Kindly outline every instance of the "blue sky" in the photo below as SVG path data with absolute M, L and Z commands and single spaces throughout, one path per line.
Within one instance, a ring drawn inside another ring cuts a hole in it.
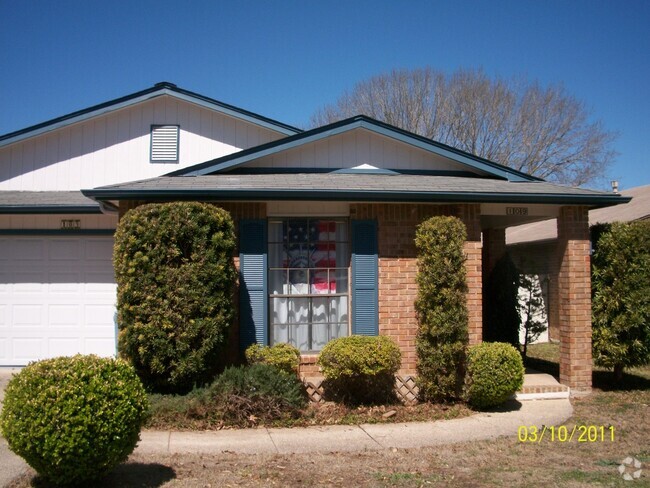
M 563 83 L 569 93 L 583 101 L 596 119 L 600 119 L 607 129 L 620 133 L 614 148 L 620 153 L 607 177 L 620 180 L 621 189 L 650 183 L 650 2 L 643 0 L 607 1 L 603 0 L 475 1 L 286 1 L 275 0 L 205 1 L 70 1 L 0 0 L 0 135 L 152 86 L 156 81 L 172 81 L 179 86 L 296 126 L 306 126 L 312 113 L 361 80 L 392 69 L 430 66 L 450 72 L 460 68 L 481 68 L 489 74 L 507 77 L 523 75 L 546 84 Z

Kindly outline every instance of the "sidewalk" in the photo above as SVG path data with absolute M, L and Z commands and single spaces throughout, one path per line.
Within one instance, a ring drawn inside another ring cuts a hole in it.
M 144 431 L 135 452 L 139 454 L 189 454 L 248 453 L 283 454 L 319 452 L 380 450 L 394 448 L 416 448 L 496 438 L 502 436 L 516 436 L 518 428 L 523 425 L 560 425 L 572 415 L 573 409 L 568 399 L 512 402 L 508 405 L 513 410 L 477 414 L 470 417 L 446 421 L 388 424 L 367 424 L 355 426 L 318 426 L 302 428 L 264 428 L 207 432 L 178 432 Z

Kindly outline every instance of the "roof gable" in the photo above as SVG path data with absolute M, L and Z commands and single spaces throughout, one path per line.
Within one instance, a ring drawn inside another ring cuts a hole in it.
M 419 150 L 435 158 L 445 158 L 454 171 L 466 170 L 479 175 L 494 177 L 511 181 L 539 181 L 540 179 L 451 147 L 364 116 L 360 115 L 345 120 L 307 131 L 230 155 L 169 173 L 169 176 L 196 176 L 228 172 L 240 167 L 286 152 L 302 148 L 310 144 L 316 144 L 326 139 L 330 140 L 348 133 L 362 129 L 374 135 L 389 139 Z
M 277 132 L 286 135 L 301 133 L 300 129 L 288 125 L 254 113 L 178 87 L 174 84 L 166 82 L 161 82 L 150 88 L 84 109 L 17 131 L 0 136 L 0 147 L 15 143 L 35 136 L 96 117 L 158 97 L 166 95 L 182 100 L 187 101 L 212 110 Z

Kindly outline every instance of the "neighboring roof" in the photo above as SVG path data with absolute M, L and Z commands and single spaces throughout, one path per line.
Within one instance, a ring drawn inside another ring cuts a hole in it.
M 645 220 L 650 218 L 650 185 L 623 190 L 620 195 L 633 199 L 627 203 L 610 207 L 591 210 L 589 214 L 589 225 L 619 221 Z M 506 237 L 507 244 L 520 244 L 557 239 L 557 223 L 556 218 L 544 221 L 507 228 Z
M 618 195 L 575 188 L 564 187 L 541 181 L 515 182 L 494 179 L 442 176 L 329 173 L 290 173 L 286 174 L 252 174 L 240 175 L 222 174 L 191 177 L 167 176 L 86 190 L 82 190 L 85 195 L 98 200 L 142 199 L 151 200 L 186 199 L 214 200 L 243 199 L 308 200 L 415 201 L 440 202 L 507 202 L 592 205 L 597 206 L 614 205 L 628 200 Z
M 226 172 L 254 160 L 359 128 L 365 129 L 370 131 L 405 143 L 450 159 L 456 162 L 486 173 L 491 176 L 512 181 L 541 181 L 541 179 L 446 145 L 362 115 L 358 115 L 347 119 L 307 131 L 285 138 L 169 173 L 165 176 L 199 176 Z
M 77 214 L 90 213 L 101 213 L 100 205 L 96 202 L 86 197 L 79 191 L 47 191 L 43 192 L 21 191 L 0 191 L 0 214 L 26 214 L 73 213 Z
M 174 83 L 161 82 L 152 87 L 135 93 L 78 111 L 23 129 L 0 136 L 0 147 L 31 137 L 95 117 L 110 112 L 130 106 L 163 95 L 167 95 L 196 104 L 215 111 L 288 135 L 300 133 L 300 129 L 237 107 L 207 97 L 178 87 Z

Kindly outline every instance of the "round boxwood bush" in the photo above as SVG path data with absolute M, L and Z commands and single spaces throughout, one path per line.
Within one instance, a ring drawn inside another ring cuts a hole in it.
M 401 364 L 401 354 L 398 346 L 389 338 L 385 336 L 349 336 L 339 338 L 331 341 L 324 347 L 318 359 L 318 363 L 326 380 L 324 386 L 326 395 L 336 400 L 346 403 L 359 404 L 391 402 L 395 400 L 394 386 L 395 382 L 394 376 Z
M 469 403 L 477 408 L 484 409 L 504 403 L 523 386 L 524 374 L 523 362 L 519 351 L 510 344 L 494 342 L 495 343 L 483 343 L 470 347 L 468 351 L 466 386 L 466 393 Z
M 31 363 L 12 378 L 6 389 L 4 404 L 0 418 L 0 426 L 11 450 L 20 456 L 44 478 L 56 484 L 77 484 L 99 478 L 129 456 L 139 439 L 139 433 L 148 409 L 148 401 L 143 385 L 130 364 L 118 359 L 79 355 L 72 357 L 61 357 Z
M 115 235 L 114 262 L 118 293 L 119 350 L 122 356 L 129 359 L 146 385 L 157 391 L 189 391 L 194 385 L 210 382 L 219 367 L 220 351 L 227 337 L 227 331 L 234 318 L 233 292 L 236 278 L 233 256 L 235 245 L 234 225 L 229 213 L 215 206 L 196 202 L 176 202 L 143 205 L 129 211 L 121 219 Z
M 258 363 L 248 366 L 230 367 L 225 369 L 208 389 L 208 397 L 222 419 L 226 424 L 241 426 L 255 425 L 259 422 L 271 422 L 287 418 L 294 418 L 298 416 L 300 411 L 307 403 L 306 389 L 295 373 L 287 373 L 270 364 Z
M 283 371 L 292 374 L 297 374 L 300 361 L 300 351 L 295 347 L 286 343 L 278 343 L 272 346 L 263 346 L 259 344 L 253 344 L 246 349 L 245 354 L 247 360 L 249 364 L 263 363 L 272 365 Z

